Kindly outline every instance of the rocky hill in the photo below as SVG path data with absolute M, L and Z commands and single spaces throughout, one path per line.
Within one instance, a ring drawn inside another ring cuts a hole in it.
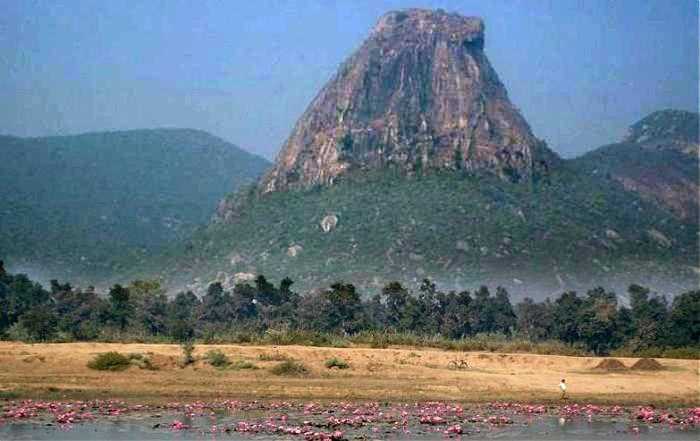
M 484 25 L 482 19 L 426 10 L 409 10 L 388 13 L 381 18 L 361 47 L 342 65 L 337 73 L 322 89 L 299 120 L 281 150 L 274 166 L 258 184 L 262 193 L 332 183 L 339 176 L 355 170 L 381 169 L 391 164 L 411 173 L 419 169 L 486 170 L 511 181 L 526 180 L 557 157 L 540 141 L 534 137 L 527 123 L 510 101 L 507 92 L 484 52 Z M 222 206 L 219 216 L 225 219 L 231 207 Z
M 301 289 L 319 287 L 341 279 L 375 290 L 391 279 L 415 285 L 428 276 L 447 287 L 464 288 L 484 283 L 509 287 L 513 292 L 541 297 L 566 289 L 585 289 L 601 284 L 623 291 L 630 282 L 644 283 L 665 292 L 697 285 L 697 219 L 676 216 L 640 192 L 633 192 L 620 180 L 602 178 L 579 162 L 562 161 L 532 134 L 528 124 L 510 102 L 506 90 L 484 54 L 485 36 L 483 21 L 437 11 L 411 10 L 388 13 L 382 17 L 363 45 L 343 65 L 300 118 L 271 170 L 253 187 L 225 198 L 218 207 L 216 221 L 143 273 L 160 275 L 178 287 L 201 288 L 214 279 L 229 285 L 262 273 L 275 280 L 290 275 Z
M 611 179 L 619 183 L 626 189 L 636 193 L 645 199 L 667 209 L 676 216 L 685 220 L 697 222 L 699 214 L 699 206 L 700 196 L 698 155 L 700 146 L 698 135 L 699 117 L 697 113 L 673 110 L 665 110 L 652 113 L 630 127 L 629 133 L 622 142 L 602 147 L 574 161 L 583 171 L 602 179 Z
M 270 165 L 267 161 L 205 132 L 181 129 L 159 129 L 96 133 L 80 135 L 37 138 L 0 137 L 0 256 L 11 270 L 27 271 L 41 280 L 53 277 L 75 281 L 100 279 L 114 274 L 124 267 L 136 265 L 166 244 L 190 236 L 196 227 L 207 223 L 218 201 L 228 192 L 254 180 Z

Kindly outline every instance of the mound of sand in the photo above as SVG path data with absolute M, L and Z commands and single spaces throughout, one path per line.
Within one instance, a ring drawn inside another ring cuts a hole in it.
M 634 370 L 657 371 L 665 369 L 663 365 L 654 359 L 646 358 L 642 358 L 632 365 L 630 369 Z
M 627 368 L 622 362 L 616 359 L 612 358 L 610 359 L 605 359 L 600 362 L 594 369 L 610 371 L 626 370 Z

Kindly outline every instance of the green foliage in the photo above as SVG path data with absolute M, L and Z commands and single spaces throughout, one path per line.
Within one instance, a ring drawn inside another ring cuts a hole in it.
M 307 375 L 309 371 L 304 364 L 298 361 L 291 359 L 282 362 L 271 368 L 270 371 L 273 375 L 284 376 L 302 376 Z
M 50 274 L 61 274 L 68 271 L 81 275 L 81 283 L 102 281 L 129 266 L 137 265 L 151 254 L 172 242 L 188 236 L 200 225 L 208 221 L 221 198 L 228 192 L 252 181 L 269 166 L 269 162 L 205 132 L 184 129 L 160 129 L 96 133 L 72 136 L 33 138 L 0 137 L 0 226 L 0 258 L 15 262 L 28 262 Z
M 334 283 L 329 289 L 300 296 L 291 290 L 291 280 L 285 278 L 276 286 L 260 275 L 254 285 L 240 284 L 228 291 L 219 283 L 212 283 L 202 303 L 192 292 L 181 293 L 159 306 L 166 332 L 133 317 L 134 309 L 143 309 L 147 299 L 159 299 L 162 293 L 133 296 L 128 289 L 115 285 L 110 291 L 109 300 L 104 300 L 92 290 L 81 291 L 52 280 L 50 295 L 25 278 L 4 273 L 0 277 L 2 299 L 6 305 L 16 305 L 29 292 L 36 293 L 41 303 L 23 307 L 23 312 L 2 332 L 2 337 L 30 341 L 70 341 L 77 338 L 124 342 L 183 342 L 181 367 L 194 363 L 194 342 L 269 345 L 304 345 L 334 347 L 357 345 L 384 348 L 395 345 L 438 348 L 457 351 L 489 351 L 576 355 L 591 353 L 654 357 L 695 357 L 700 330 L 700 291 L 690 291 L 677 295 L 670 306 L 665 297 L 652 294 L 645 286 L 631 285 L 628 289 L 630 306 L 619 306 L 616 294 L 601 288 L 591 289 L 582 298 L 574 291 L 565 292 L 553 301 L 536 302 L 527 298 L 513 306 L 506 288 L 498 287 L 493 295 L 485 285 L 474 291 L 442 291 L 430 279 L 424 279 L 416 293 L 397 282 L 390 282 L 372 296 L 363 296 L 354 285 L 342 282 Z M 233 362 L 220 351 L 213 350 L 204 355 L 204 360 L 217 367 L 254 368 L 239 360 Z M 154 368 L 149 358 L 141 354 L 129 354 L 129 362 L 144 369 Z M 260 354 L 260 361 L 294 361 L 273 353 Z M 86 335 L 79 323 L 96 330 L 92 337 Z
M 604 183 L 565 164 L 549 174 L 550 185 L 531 186 L 504 182 L 490 176 L 434 171 L 417 179 L 397 171 L 365 172 L 345 176 L 328 188 L 276 192 L 253 198 L 232 224 L 217 224 L 197 233 L 188 246 L 172 249 L 161 261 L 134 273 L 133 277 L 159 272 L 172 284 L 189 283 L 194 276 L 211 281 L 220 271 L 231 272 L 230 255 L 237 254 L 245 261 L 255 261 L 257 271 L 278 279 L 294 274 L 297 289 L 303 291 L 333 284 L 339 280 L 351 281 L 358 292 L 376 286 L 374 282 L 396 280 L 406 288 L 417 289 L 425 274 L 449 288 L 473 287 L 481 284 L 542 293 L 556 292 L 559 288 L 558 275 L 573 289 L 584 290 L 599 284 L 621 292 L 634 280 L 661 279 L 674 284 L 668 289 L 687 286 L 697 277 L 687 269 L 699 258 L 692 226 L 615 184 Z M 658 228 L 676 244 L 668 250 L 649 241 L 647 230 Z M 329 233 L 322 233 L 318 225 L 327 213 L 337 213 L 339 225 Z M 623 240 L 611 244 L 604 238 L 607 229 L 616 231 Z M 293 258 L 286 253 L 290 244 L 300 244 L 304 250 Z
M 25 329 L 27 335 L 31 341 L 46 341 L 51 339 L 56 335 L 58 319 L 52 309 L 47 305 L 41 305 L 33 308 L 22 315 L 20 322 L 21 326 Z
M 126 356 L 117 352 L 111 351 L 112 352 L 102 353 L 97 355 L 87 364 L 88 368 L 96 370 L 107 371 L 119 371 L 127 369 L 131 364 L 130 359 Z
M 348 154 L 352 152 L 354 141 L 351 134 L 349 133 L 345 133 L 340 139 L 338 144 L 340 151 L 344 154 Z
M 677 346 L 684 346 L 697 345 L 700 340 L 700 290 L 695 290 L 681 294 L 674 299 L 669 319 L 669 326 L 672 339 Z
M 135 308 L 130 296 L 129 290 L 116 283 L 110 290 L 109 294 L 110 306 L 111 308 L 109 312 L 111 321 L 118 325 L 120 330 L 124 331 L 134 313 Z
M 684 347 L 665 349 L 661 356 L 666 358 L 691 359 L 700 360 L 700 346 L 686 346 Z
M 211 365 L 217 368 L 221 369 L 229 367 L 231 365 L 231 361 L 228 356 L 223 353 L 222 351 L 218 350 L 210 350 L 204 355 L 204 359 Z
M 25 327 L 18 321 L 5 330 L 3 338 L 12 341 L 21 341 L 26 342 L 31 341 L 31 338 Z
M 193 355 L 195 348 L 194 344 L 191 342 L 186 342 L 181 344 L 181 350 L 182 354 L 180 366 L 184 368 L 189 365 L 194 364 L 195 360 Z
M 456 170 L 461 170 L 463 167 L 463 156 L 462 152 L 460 148 L 456 148 L 455 150 L 454 159 L 454 165 Z
M 330 369 L 334 368 L 341 369 L 349 369 L 350 365 L 343 359 L 338 357 L 333 357 L 333 358 L 326 360 L 324 364 L 326 368 Z
M 695 359 L 700 360 L 700 347 L 696 346 L 689 346 L 674 348 L 652 347 L 647 347 L 643 349 L 639 349 L 628 346 L 625 346 L 611 351 L 610 355 L 616 357 L 652 358 L 663 358 L 686 359 Z

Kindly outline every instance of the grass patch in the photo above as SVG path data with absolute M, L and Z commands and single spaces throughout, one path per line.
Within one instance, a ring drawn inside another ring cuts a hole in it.
M 231 362 L 230 368 L 236 370 L 254 370 L 259 369 L 255 364 L 249 361 L 245 360 L 237 360 L 232 363 Z
M 141 369 L 148 370 L 153 370 L 151 371 L 159 370 L 159 367 L 154 365 L 149 357 L 143 354 L 139 353 L 130 353 L 127 357 L 130 361 L 131 364 L 136 366 Z
M 114 351 L 110 351 L 110 352 L 98 354 L 93 360 L 89 361 L 87 365 L 90 369 L 105 371 L 119 371 L 126 370 L 131 364 L 129 357 Z
M 290 359 L 289 357 L 285 355 L 278 352 L 274 352 L 276 353 L 263 353 L 258 355 L 258 359 L 261 361 L 265 362 L 276 361 L 286 361 Z
M 333 357 L 333 358 L 326 360 L 324 364 L 326 368 L 331 369 L 335 368 L 340 369 L 349 369 L 350 365 L 343 359 L 338 357 Z
M 308 368 L 302 363 L 298 361 L 292 359 L 288 359 L 288 360 L 281 362 L 269 370 L 273 375 L 284 376 L 302 376 L 308 374 Z
M 19 393 L 13 390 L 0 390 L 0 399 L 5 399 L 7 400 L 16 399 L 20 397 Z
M 204 355 L 204 359 L 212 366 L 219 369 L 223 369 L 228 367 L 231 365 L 231 361 L 228 356 L 225 355 L 222 351 L 218 350 L 210 350 Z

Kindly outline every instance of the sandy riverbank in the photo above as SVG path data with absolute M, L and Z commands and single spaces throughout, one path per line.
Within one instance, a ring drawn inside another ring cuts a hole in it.
M 245 399 L 362 400 L 412 401 L 443 400 L 466 402 L 500 401 L 559 402 L 557 384 L 561 378 L 566 378 L 569 385 L 570 401 L 619 404 L 700 405 L 700 361 L 659 359 L 665 369 L 660 371 L 601 372 L 594 368 L 602 358 L 523 354 L 463 353 L 421 348 L 326 348 L 294 346 L 199 345 L 194 354 L 199 357 L 210 349 L 220 349 L 233 360 L 249 360 L 259 369 L 251 370 L 218 370 L 200 361 L 184 369 L 177 366 L 181 351 L 178 345 L 82 343 L 32 345 L 12 342 L 0 342 L 0 395 L 27 398 L 117 398 L 145 402 L 162 402 L 176 400 L 231 398 Z M 103 372 L 87 369 L 87 363 L 96 354 L 108 351 L 148 354 L 160 370 L 150 371 L 132 367 L 122 372 Z M 261 354 L 275 354 L 299 359 L 310 369 L 308 376 L 296 378 L 274 376 L 269 369 L 279 362 L 259 360 Z M 328 370 L 323 363 L 333 356 L 342 358 L 350 364 L 350 370 Z M 465 360 L 471 367 L 459 370 L 450 367 L 451 360 Z M 630 366 L 638 359 L 620 358 L 625 365 Z

